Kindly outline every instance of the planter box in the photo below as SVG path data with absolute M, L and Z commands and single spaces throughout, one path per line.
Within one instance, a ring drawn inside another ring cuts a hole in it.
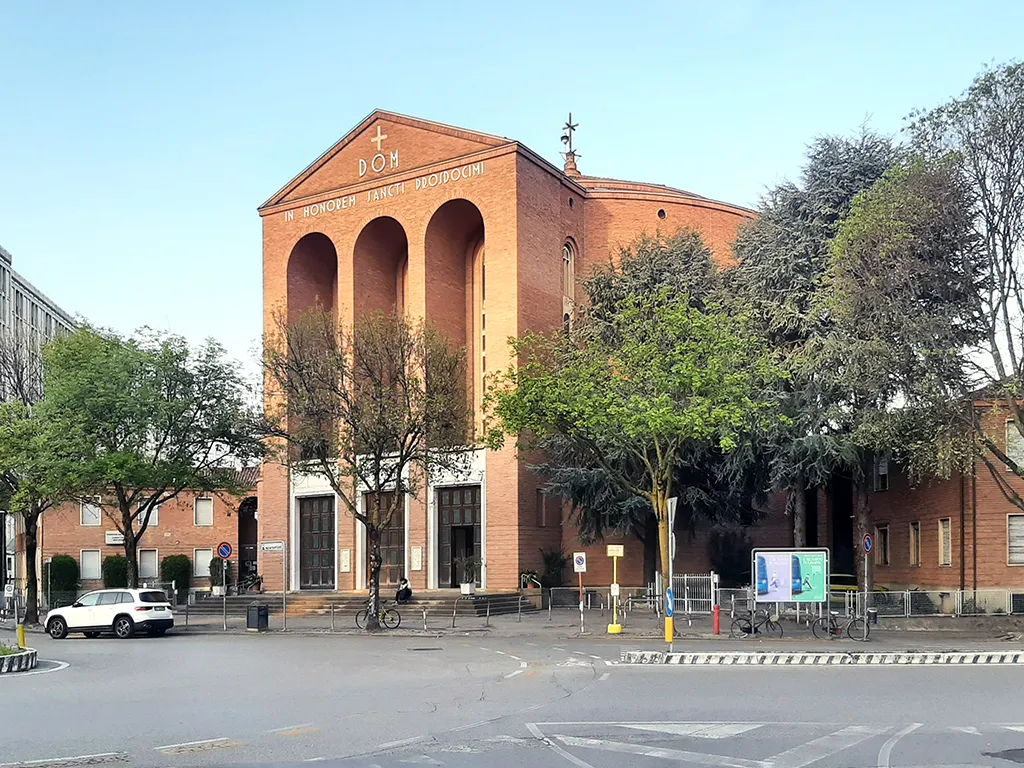
M 212 586 L 212 595 L 215 597 L 221 597 L 225 595 L 225 587 L 221 586 Z
M 475 595 L 476 591 L 476 583 L 462 583 L 460 586 L 461 594 L 467 596 Z

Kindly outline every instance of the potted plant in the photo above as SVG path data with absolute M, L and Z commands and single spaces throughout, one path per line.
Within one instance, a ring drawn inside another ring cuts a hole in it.
M 520 575 L 520 589 L 528 590 L 537 588 L 540 585 L 539 576 L 537 572 L 533 570 L 523 570 Z
M 476 591 L 476 584 L 481 566 L 480 558 L 473 556 L 455 557 L 455 564 L 460 581 L 461 594 L 466 595 L 474 595 Z
M 224 565 L 225 561 L 215 555 L 210 564 L 210 581 L 213 596 L 218 597 L 226 595 L 229 587 L 233 582 L 231 565 L 231 561 L 226 561 L 227 568 L 224 571 Z

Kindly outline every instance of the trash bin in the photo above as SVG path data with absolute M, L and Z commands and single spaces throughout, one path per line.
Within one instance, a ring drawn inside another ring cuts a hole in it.
M 268 628 L 268 609 L 267 605 L 258 603 L 252 603 L 247 606 L 247 630 L 252 631 L 266 631 Z
M 878 610 L 870 607 L 867 611 L 867 622 L 873 625 L 877 625 L 878 621 Z

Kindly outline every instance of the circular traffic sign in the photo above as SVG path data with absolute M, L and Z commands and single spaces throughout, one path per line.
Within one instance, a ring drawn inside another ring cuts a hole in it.
M 585 562 L 585 556 L 581 555 L 576 557 L 575 562 L 578 565 L 582 566 Z
M 873 538 L 871 534 L 865 534 L 863 541 L 863 546 L 865 554 L 870 553 L 873 547 Z
M 226 542 L 221 542 L 217 548 L 217 552 L 218 556 L 222 559 L 228 559 L 232 555 L 233 549 L 230 543 Z

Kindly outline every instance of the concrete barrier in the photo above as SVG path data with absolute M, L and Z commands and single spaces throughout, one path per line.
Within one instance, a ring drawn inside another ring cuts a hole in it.
M 37 650 L 28 648 L 20 652 L 12 655 L 8 655 L 0 656 L 0 674 L 23 672 L 33 669 L 37 666 Z

